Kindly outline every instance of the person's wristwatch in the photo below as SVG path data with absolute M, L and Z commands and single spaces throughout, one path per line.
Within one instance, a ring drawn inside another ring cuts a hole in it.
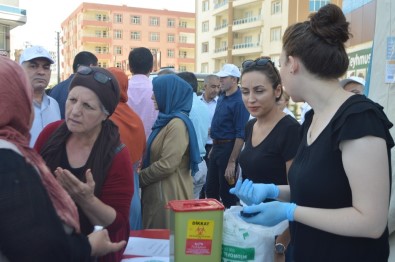
M 276 254 L 283 255 L 285 254 L 286 249 L 285 245 L 279 242 L 277 242 L 277 237 L 276 235 L 275 242 L 274 250 Z

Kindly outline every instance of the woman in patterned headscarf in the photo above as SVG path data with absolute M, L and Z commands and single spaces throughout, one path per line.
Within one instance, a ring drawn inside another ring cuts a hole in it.
M 38 153 L 29 147 L 30 136 L 29 131 L 33 120 L 32 103 L 32 89 L 22 68 L 16 63 L 5 57 L 0 57 L 0 119 L 0 247 L 0 261 L 90 261 L 91 256 L 98 256 L 121 249 L 125 244 L 125 240 L 115 245 L 109 242 L 108 235 L 106 230 L 90 234 L 89 239 L 80 233 L 77 208 L 68 194 L 55 179 Z

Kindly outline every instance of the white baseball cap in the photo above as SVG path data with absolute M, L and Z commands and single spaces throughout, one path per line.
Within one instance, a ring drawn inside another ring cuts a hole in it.
M 241 73 L 238 67 L 233 64 L 225 64 L 222 68 L 216 75 L 219 77 L 226 77 L 230 76 L 237 77 L 239 78 L 241 75 Z
M 22 64 L 27 61 L 38 58 L 45 58 L 49 60 L 52 65 L 54 62 L 51 56 L 47 50 L 40 46 L 31 46 L 33 47 L 26 48 L 23 52 L 20 57 L 20 64 Z
M 351 76 L 351 77 L 344 79 L 340 81 L 340 85 L 344 88 L 347 84 L 351 82 L 355 82 L 360 84 L 364 86 L 365 88 L 365 80 L 363 78 L 355 76 Z

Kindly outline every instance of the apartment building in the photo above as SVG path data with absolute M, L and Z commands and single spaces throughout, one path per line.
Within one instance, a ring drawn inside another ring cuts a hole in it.
M 24 25 L 26 22 L 26 10 L 19 8 L 19 0 L 0 0 L 0 56 L 5 56 L 10 57 L 11 48 L 10 47 L 10 30 L 18 26 Z
M 254 59 L 260 56 L 270 56 L 277 66 L 281 50 L 281 42 L 282 36 L 287 26 L 293 23 L 306 20 L 311 12 L 317 11 L 320 7 L 331 2 L 341 7 L 343 0 L 322 1 L 324 0 L 255 0 L 196 0 L 196 72 L 209 73 L 216 72 L 226 63 L 231 63 L 240 66 L 243 61 L 247 59 Z
M 63 78 L 72 73 L 72 63 L 75 55 L 81 51 L 90 51 L 98 57 L 100 67 L 118 67 L 124 69 L 125 73 L 130 74 L 128 67 L 128 56 L 131 49 L 143 46 L 151 50 L 154 57 L 154 72 L 161 67 L 172 66 L 178 71 L 195 71 L 195 13 L 129 7 L 125 5 L 120 6 L 91 3 L 82 3 L 61 25 L 63 34 L 62 39 L 64 61 L 63 66 Z

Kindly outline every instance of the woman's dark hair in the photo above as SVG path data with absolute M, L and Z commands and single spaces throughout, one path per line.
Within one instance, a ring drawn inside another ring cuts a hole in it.
M 292 25 L 287 28 L 282 39 L 283 43 L 283 48 L 287 61 L 289 56 L 294 56 L 300 58 L 308 71 L 324 79 L 340 78 L 346 71 L 348 67 L 349 61 L 344 44 L 351 36 L 349 32 L 349 25 L 341 9 L 337 6 L 333 4 L 328 4 L 319 9 L 317 13 L 313 13 L 309 17 L 310 20 Z
M 265 56 L 261 56 L 263 57 L 260 57 L 255 60 L 247 60 L 243 62 L 242 66 L 242 70 L 241 79 L 245 73 L 251 72 L 255 71 L 260 72 L 266 76 L 272 84 L 273 89 L 275 90 L 278 86 L 278 85 L 282 85 L 282 83 L 280 75 L 277 69 L 272 61 L 270 57 Z M 282 90 L 280 97 L 276 97 L 276 102 L 280 100 L 282 94 Z

